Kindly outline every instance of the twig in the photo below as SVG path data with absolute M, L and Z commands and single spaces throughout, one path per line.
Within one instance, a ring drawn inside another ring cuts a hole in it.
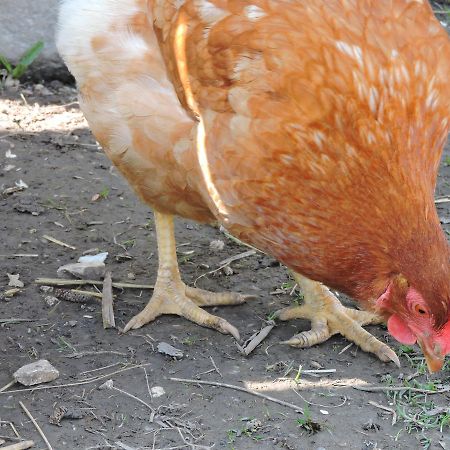
M 215 273 L 223 269 L 228 266 L 231 262 L 251 256 L 257 253 L 256 250 L 250 250 L 245 252 L 244 252 L 234 256 L 228 258 L 219 262 L 219 267 L 217 267 L 217 268 L 204 273 L 197 277 L 194 282 L 193 284 L 194 288 L 199 280 L 204 277 Z
M 378 408 L 391 413 L 392 415 L 392 421 L 391 425 L 394 426 L 397 421 L 397 414 L 394 409 L 390 408 L 386 406 L 380 405 L 379 403 L 372 401 L 374 400 L 369 400 L 369 405 L 375 406 L 375 408 Z
M 19 389 L 8 391 L 0 392 L 0 395 L 7 394 L 28 392 L 33 391 L 54 389 L 71 387 L 89 384 L 99 381 L 106 378 L 110 378 L 115 375 L 126 371 L 147 366 L 151 365 L 153 363 L 147 363 L 145 364 L 137 365 L 130 367 L 124 368 L 114 372 L 96 377 L 91 379 L 86 380 L 72 383 L 58 385 L 44 386 L 40 386 L 32 388 Z
M 445 203 L 450 202 L 450 196 L 444 196 L 446 197 L 436 198 L 435 200 L 435 204 Z
M 57 286 L 66 286 L 85 285 L 87 284 L 97 286 L 103 286 L 103 281 L 97 280 L 80 280 L 72 279 L 74 280 L 64 279 L 42 278 L 35 279 L 35 283 L 40 285 Z M 112 286 L 116 288 L 144 289 L 154 289 L 154 285 L 149 285 L 128 283 L 116 282 L 112 282 Z
M 39 254 L 13 254 L 7 255 L 9 254 L 0 254 L 0 257 L 5 258 L 10 258 L 25 257 L 36 258 L 40 256 Z M 29 442 L 31 442 L 30 440 Z
M 222 379 L 223 377 L 223 376 L 219 370 L 213 358 L 212 357 L 211 355 L 210 357 L 211 363 L 212 363 L 215 370 Z
M 223 266 L 221 265 L 226 265 L 230 264 L 230 263 L 256 254 L 257 253 L 256 250 L 248 250 L 248 251 L 241 253 L 225 259 L 219 262 L 218 265 Z
M 30 440 L 26 440 L 28 441 L 25 441 L 6 446 L 7 447 L 1 447 L 1 450 L 25 450 L 30 448 L 34 446 L 34 441 Z
M 115 321 L 113 305 L 112 280 L 111 271 L 106 271 L 103 283 L 102 298 L 102 313 L 103 327 L 104 329 L 115 328 Z
M 146 407 L 150 410 L 152 414 L 151 419 L 153 418 L 156 413 L 155 409 L 150 405 L 148 403 L 141 399 L 128 392 L 116 387 L 114 385 L 108 388 L 111 389 L 121 393 L 137 401 Z
M 106 366 L 98 368 L 85 371 L 84 371 L 78 374 L 80 375 L 84 375 L 98 371 L 107 369 L 118 365 L 122 363 L 118 362 L 117 362 Z
M 145 374 L 146 384 L 148 393 L 151 400 L 153 400 L 153 395 L 151 391 L 149 383 L 148 374 L 146 368 L 144 367 L 143 369 Z
M 128 356 L 128 354 L 126 353 L 116 351 L 102 350 L 96 350 L 98 351 L 93 351 L 77 352 L 66 355 L 65 358 L 73 358 L 78 359 L 87 356 L 93 356 L 103 354 L 111 354 L 121 356 Z M 94 369 L 97 370 L 101 370 L 99 369 Z M 88 372 L 83 372 L 86 373 Z
M 73 246 L 65 243 L 57 239 L 47 235 L 43 235 L 42 237 L 47 240 L 60 246 L 74 250 L 76 250 L 76 247 Z
M 344 347 L 338 354 L 339 355 L 343 354 L 345 352 L 351 347 L 353 346 L 353 343 L 350 343 Z
M 391 408 L 387 407 L 377 403 L 377 402 L 370 400 L 368 403 L 373 406 L 375 407 L 391 413 L 393 415 L 392 420 L 392 426 L 394 426 L 397 420 L 397 414 L 395 410 Z
M 295 389 L 293 389 L 294 394 L 295 393 L 306 403 L 310 405 L 315 406 L 326 408 L 335 408 L 342 407 L 347 401 L 347 397 L 343 396 L 344 400 L 338 405 L 325 405 L 314 403 L 310 401 L 309 401 L 305 398 Z
M 29 319 L 15 318 L 11 318 L 9 319 L 0 319 L 0 324 L 12 324 L 26 322 L 35 322 L 43 319 Z
M 222 387 L 239 391 L 243 392 L 265 399 L 284 406 L 288 407 L 302 414 L 304 413 L 302 408 L 290 403 L 275 398 L 261 393 L 250 390 L 246 388 L 234 385 L 217 382 L 198 380 L 188 379 L 169 377 L 168 379 L 172 381 L 188 383 L 193 384 L 198 384 L 209 385 L 218 387 Z
M 200 450 L 210 450 L 214 447 L 215 443 L 211 446 L 197 445 L 199 444 L 190 443 L 185 437 L 182 433 L 181 429 L 178 427 L 176 428 L 181 438 L 186 446 L 187 446 L 193 450 L 197 449 Z
M 247 356 L 266 338 L 275 325 L 272 320 L 272 324 L 268 325 L 263 328 L 258 332 L 254 334 L 245 342 L 243 346 L 236 344 L 240 352 L 246 356 Z
M 15 383 L 16 385 L 16 380 L 13 380 L 1 388 L 0 389 L 0 393 L 6 390 L 10 387 L 14 385 Z
M 260 250 L 253 246 L 242 241 L 231 234 L 221 225 L 220 228 L 219 228 L 222 233 L 230 239 L 240 245 L 253 249 L 257 252 L 263 253 Z
M 47 438 L 38 424 L 25 405 L 20 401 L 19 400 L 19 404 L 29 418 L 44 441 L 48 449 L 49 450 L 53 450 L 53 449 Z
M 438 394 L 448 392 L 450 392 L 450 386 L 439 390 L 430 390 L 411 387 L 401 386 L 353 386 L 354 389 L 368 392 L 387 391 L 405 391 L 422 393 L 431 395 L 432 394 Z

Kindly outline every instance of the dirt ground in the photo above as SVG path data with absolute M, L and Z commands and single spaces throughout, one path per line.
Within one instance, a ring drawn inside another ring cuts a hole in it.
M 17 436 L 34 440 L 38 449 L 47 448 L 18 402 L 22 400 L 42 429 L 53 449 L 209 449 L 339 449 L 449 449 L 450 393 L 427 394 L 410 392 L 409 387 L 440 391 L 450 384 L 450 369 L 431 377 L 425 374 L 423 360 L 411 349 L 397 346 L 382 327 L 370 327 L 371 332 L 397 349 L 403 364 L 401 370 L 357 349 L 339 335 L 314 348 L 299 350 L 277 344 L 300 330 L 308 330 L 309 323 L 301 321 L 278 324 L 266 340 L 248 358 L 240 355 L 232 338 L 200 327 L 181 318 L 165 316 L 139 330 L 121 336 L 117 330 L 103 330 L 100 305 L 96 299 L 81 304 L 65 301 L 52 302 L 34 281 L 41 276 L 55 278 L 57 268 L 87 253 L 109 252 L 106 264 L 116 281 L 145 284 L 154 283 L 157 265 L 155 235 L 151 211 L 140 203 L 94 141 L 79 110 L 74 89 L 55 81 L 47 85 L 22 86 L 17 92 L 4 92 L 0 102 L 0 349 L 0 388 L 8 384 L 17 368 L 44 357 L 60 371 L 59 379 L 30 391 L 16 384 L 0 394 L 0 438 L 12 443 Z M 285 268 L 265 255 L 255 254 L 230 263 L 231 271 L 219 270 L 199 278 L 197 286 L 215 291 L 231 290 L 258 295 L 258 299 L 241 306 L 214 308 L 214 312 L 236 325 L 245 339 L 259 330 L 270 313 L 291 302 L 292 283 Z M 224 235 L 219 229 L 178 219 L 176 230 L 182 276 L 191 285 L 199 276 L 218 268 L 222 260 L 249 250 Z M 115 313 L 119 328 L 144 307 L 152 291 L 136 289 L 115 289 Z M 172 381 L 171 377 L 213 381 L 247 388 L 305 408 L 303 415 L 288 407 L 233 389 Z M 447 151 L 441 167 L 437 197 L 449 195 L 450 157 Z M 168 342 L 183 352 L 183 358 L 174 359 L 157 352 L 159 342 Z M 24 286 L 9 298 L 8 274 L 19 274 Z M 450 203 L 439 203 L 439 213 L 446 231 L 450 232 Z M 299 373 L 299 366 L 304 370 L 332 369 L 331 373 Z M 74 247 L 67 248 L 44 239 L 44 234 Z M 212 250 L 209 243 L 222 239 L 225 248 Z M 406 387 L 403 391 L 383 391 L 390 385 Z M 366 386 L 379 387 L 373 393 L 354 389 Z M 112 387 L 100 389 L 107 380 L 113 380 Z M 394 410 L 399 416 L 392 426 Z

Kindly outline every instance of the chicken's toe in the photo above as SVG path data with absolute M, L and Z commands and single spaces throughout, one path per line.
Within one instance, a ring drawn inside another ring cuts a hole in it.
M 309 319 L 311 323 L 311 330 L 300 333 L 282 343 L 297 347 L 308 347 L 325 341 L 335 334 L 340 334 L 356 344 L 365 351 L 373 353 L 382 361 L 392 361 L 398 366 L 400 365 L 398 357 L 392 349 L 365 330 L 361 325 L 373 324 L 382 322 L 382 318 L 373 313 L 344 307 L 334 295 L 323 285 L 308 279 L 298 274 L 294 274 L 295 279 L 303 292 L 304 298 L 300 305 L 288 307 L 276 312 L 275 316 L 281 320 L 287 320 L 297 318 Z
M 258 297 L 254 295 L 246 295 L 235 292 L 212 292 L 197 288 L 186 286 L 186 294 L 193 302 L 199 306 L 207 306 L 230 305 L 236 305 L 241 304 L 249 300 L 255 299 Z

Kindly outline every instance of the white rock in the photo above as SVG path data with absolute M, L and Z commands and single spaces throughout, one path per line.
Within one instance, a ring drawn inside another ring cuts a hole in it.
M 78 260 L 79 263 L 104 263 L 108 255 L 108 252 L 104 252 L 94 255 L 89 255 L 81 256 Z
M 51 382 L 59 377 L 59 371 L 54 367 L 46 360 L 39 360 L 39 361 L 23 366 L 16 371 L 13 375 L 14 379 L 18 382 L 26 386 L 30 386 L 35 385 L 40 383 Z
M 153 398 L 157 398 L 162 396 L 165 395 L 165 391 L 163 387 L 159 386 L 155 386 L 150 389 L 151 394 Z
M 20 274 L 11 274 L 7 273 L 9 280 L 8 286 L 19 288 L 23 288 L 24 287 L 24 283 L 23 282 L 19 280 Z
M 99 390 L 110 389 L 112 389 L 114 387 L 114 383 L 112 379 L 110 379 L 98 387 Z

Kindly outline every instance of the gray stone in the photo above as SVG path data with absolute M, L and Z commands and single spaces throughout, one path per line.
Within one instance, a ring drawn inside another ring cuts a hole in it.
M 18 382 L 26 386 L 30 386 L 35 385 L 41 383 L 51 382 L 59 377 L 59 373 L 57 369 L 52 366 L 47 360 L 39 360 L 39 361 L 23 366 L 16 371 L 13 375 L 14 379 Z
M 44 297 L 45 302 L 49 307 L 53 307 L 54 305 L 58 303 L 59 299 L 54 296 L 49 295 Z
M 165 355 L 175 358 L 183 358 L 184 355 L 182 351 L 165 342 L 160 342 L 157 347 L 158 352 Z
M 224 241 L 220 240 L 212 240 L 209 245 L 210 250 L 216 252 L 222 251 L 224 249 L 225 245 Z

